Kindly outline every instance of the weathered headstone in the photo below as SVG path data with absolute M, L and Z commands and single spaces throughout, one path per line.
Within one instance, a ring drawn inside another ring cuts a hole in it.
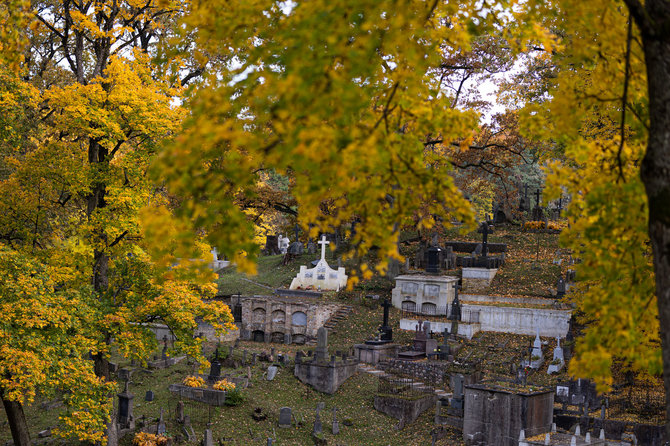
M 153 401 L 155 396 L 153 391 L 149 390 L 145 392 L 145 401 L 149 402 Z
M 338 409 L 336 407 L 332 409 L 333 414 L 332 431 L 333 435 L 335 435 L 339 434 L 339 424 L 336 415 L 336 413 Z
M 320 327 L 317 331 L 317 346 L 315 352 L 315 360 L 320 361 L 320 360 L 325 361 L 328 355 L 327 338 L 327 329 L 324 327 Z
M 129 381 L 126 381 L 125 384 L 124 391 L 117 395 L 119 399 L 118 416 L 118 422 L 121 427 L 124 428 L 128 427 L 133 419 L 133 394 L 129 392 L 128 385 L 129 387 Z
M 272 381 L 275 377 L 277 373 L 278 369 L 277 366 L 272 365 L 268 367 L 267 372 L 266 378 L 268 381 Z
M 206 429 L 204 435 L 203 442 L 203 446 L 214 446 L 213 436 L 212 433 L 211 429 Z
M 561 298 L 565 296 L 566 292 L 566 281 L 562 278 L 564 277 L 559 277 L 558 281 L 557 282 L 557 298 Z
M 289 407 L 283 407 L 280 409 L 279 420 L 279 427 L 282 428 L 290 428 L 291 426 L 292 414 L 292 409 Z
M 313 428 L 313 434 L 316 435 L 320 435 L 322 432 L 322 423 L 320 417 L 321 404 L 320 402 L 317 406 Z
M 157 425 L 156 435 L 164 435 L 166 431 L 166 427 L 163 416 L 163 408 L 161 408 L 159 419 Z

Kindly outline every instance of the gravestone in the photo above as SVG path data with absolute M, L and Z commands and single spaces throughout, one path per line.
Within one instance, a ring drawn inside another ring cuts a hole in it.
M 124 391 L 117 395 L 119 400 L 118 414 L 117 418 L 119 426 L 122 429 L 134 427 L 133 410 L 133 394 L 129 392 L 129 381 L 126 381 L 125 384 Z
M 335 406 L 332 410 L 333 414 L 332 431 L 333 435 L 335 435 L 339 434 L 339 424 L 337 420 L 336 413 L 338 409 Z
M 267 374 L 266 378 L 268 381 L 272 381 L 275 377 L 277 373 L 278 369 L 277 366 L 272 365 L 270 366 L 269 366 L 267 370 Z
M 166 432 L 166 425 L 164 421 L 163 410 L 163 408 L 161 408 L 159 419 L 157 425 L 156 435 L 164 435 Z
M 327 329 L 324 327 L 320 327 L 317 331 L 317 346 L 315 352 L 315 361 L 325 361 L 328 355 L 327 340 Z
M 145 401 L 149 402 L 153 401 L 155 396 L 153 391 L 149 390 L 147 390 L 145 396 Z
M 168 338 L 169 337 L 165 336 L 163 338 L 164 345 L 161 354 L 161 360 L 165 361 L 166 360 L 168 359 L 167 353 L 168 349 Z
M 282 428 L 290 428 L 291 426 L 292 414 L 292 409 L 289 407 L 283 407 L 280 409 L 279 420 L 279 427 Z
M 313 434 L 316 435 L 320 435 L 322 432 L 322 423 L 320 417 L 320 411 L 322 408 L 322 403 L 317 404 L 317 405 L 314 424 L 313 427 Z
M 565 364 L 565 361 L 563 351 L 560 345 L 560 338 L 557 338 L 557 345 L 553 353 L 553 358 L 552 363 L 548 366 L 547 374 L 556 373 L 562 369 Z
M 561 298 L 565 296 L 566 292 L 566 283 L 563 277 L 559 277 L 558 281 L 557 282 L 557 298 Z
M 439 274 L 440 270 L 440 255 L 442 250 L 434 245 L 427 249 L 427 256 L 426 273 L 433 274 Z
M 310 239 L 307 244 L 307 252 L 310 254 L 316 254 L 317 250 L 317 246 L 315 242 L 314 241 Z
M 339 266 L 336 271 L 330 267 L 325 258 L 325 252 L 326 246 L 330 243 L 323 234 L 322 239 L 319 243 L 322 247 L 321 252 L 321 257 L 314 268 L 308 269 L 306 265 L 301 265 L 297 276 L 293 279 L 289 288 L 291 290 L 311 288 L 315 288 L 319 291 L 324 290 L 331 290 L 338 291 L 346 286 L 348 277 L 345 273 L 345 268 Z
M 291 243 L 288 250 L 288 253 L 292 255 L 302 255 L 304 250 L 303 245 L 301 242 L 297 241 L 292 243 Z
M 538 188 L 534 194 L 536 198 L 536 201 L 535 206 L 532 211 L 532 220 L 535 221 L 542 221 L 544 218 L 544 212 L 542 208 L 540 207 L 540 203 L 541 189 Z
M 279 243 L 278 236 L 274 235 L 270 235 L 266 236 L 266 242 L 265 251 L 266 251 L 268 255 L 275 255 L 280 254 L 279 247 Z
M 206 429 L 204 435 L 203 442 L 203 446 L 214 446 L 213 436 L 212 433 L 211 429 Z
M 391 342 L 392 340 L 392 329 L 389 324 L 389 310 L 392 305 L 390 301 L 387 299 L 382 303 L 383 311 L 383 323 L 379 330 L 380 332 L 380 341 Z

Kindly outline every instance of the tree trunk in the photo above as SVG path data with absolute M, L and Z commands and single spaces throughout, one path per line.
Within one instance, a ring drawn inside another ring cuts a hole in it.
M 660 324 L 660 335 L 662 346 L 663 372 L 666 400 L 666 420 L 670 420 L 670 87 L 670 35 L 667 31 L 670 20 L 670 3 L 665 0 L 647 0 L 645 4 L 647 15 L 654 22 L 648 21 L 641 26 L 648 80 L 648 89 L 650 122 L 648 146 L 641 168 L 641 178 L 644 183 L 649 203 L 649 233 L 653 250 L 656 290 Z M 666 422 L 666 435 L 670 440 L 670 423 Z
M 22 405 L 20 402 L 8 400 L 2 394 L 2 400 L 10 428 L 13 440 L 15 446 L 31 446 L 31 441 Z

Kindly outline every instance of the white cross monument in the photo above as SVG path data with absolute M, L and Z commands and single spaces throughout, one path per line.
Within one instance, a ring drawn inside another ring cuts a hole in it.
M 330 268 L 325 258 L 326 245 L 330 244 L 324 234 L 319 242 L 317 243 L 321 245 L 321 258 L 315 267 L 310 269 L 302 265 L 298 274 L 293 280 L 289 289 L 302 289 L 329 290 L 334 290 L 338 291 L 346 285 L 348 277 L 345 273 L 345 268 L 340 267 L 336 270 Z

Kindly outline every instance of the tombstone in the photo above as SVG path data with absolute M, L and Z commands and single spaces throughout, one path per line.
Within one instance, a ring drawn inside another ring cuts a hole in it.
M 117 420 L 121 428 L 127 428 L 131 426 L 133 419 L 133 401 L 134 395 L 130 393 L 128 387 L 129 385 L 129 381 L 125 381 L 124 392 L 117 394 L 119 401 Z
M 382 303 L 383 311 L 383 323 L 379 330 L 380 332 L 380 340 L 383 341 L 391 342 L 393 337 L 392 336 L 392 329 L 389 324 L 389 310 L 392 305 L 388 298 Z
M 175 417 L 177 421 L 177 422 L 182 423 L 184 422 L 184 405 L 182 401 L 178 401 L 176 405 L 175 413 Z
M 478 243 L 475 248 L 475 249 L 471 254 L 472 256 L 477 257 L 482 256 L 483 251 L 484 253 L 483 245 L 480 243 Z
M 557 345 L 553 353 L 553 359 L 547 370 L 547 374 L 556 373 L 562 369 L 565 363 L 563 351 L 560 345 L 560 338 L 557 338 Z
M 216 381 L 220 378 L 221 374 L 221 364 L 219 360 L 218 359 L 218 347 L 217 349 L 217 353 L 214 360 L 211 363 L 210 372 L 208 378 L 212 381 Z
M 332 410 L 333 414 L 332 431 L 333 435 L 335 435 L 339 434 L 339 424 L 336 417 L 336 413 L 338 409 L 335 406 Z
M 536 198 L 536 201 L 535 206 L 532 211 L 532 220 L 537 221 L 541 221 L 543 218 L 543 211 L 541 207 L 540 206 L 540 200 L 541 190 L 538 188 L 534 194 Z
M 266 242 L 265 251 L 266 251 L 268 255 L 275 255 L 280 253 L 279 248 L 279 243 L 278 236 L 274 235 L 267 235 L 266 238 Z
M 197 436 L 196 436 L 193 428 L 190 421 L 190 416 L 186 415 L 185 414 L 182 429 L 187 438 L 187 441 L 192 442 L 198 441 L 197 440 Z
M 455 321 L 460 321 L 462 316 L 461 311 L 461 307 L 459 299 L 459 291 L 460 287 L 456 282 L 454 285 L 454 299 L 451 305 L 451 311 L 449 317 L 450 320 Z M 456 335 L 458 331 L 454 331 L 452 323 L 452 327 L 451 334 Z
M 456 255 L 453 250 L 453 246 L 447 246 L 445 250 L 443 258 L 444 258 L 444 265 L 445 269 L 452 269 L 456 268 Z
M 161 408 L 159 419 L 157 425 L 156 435 L 164 435 L 166 432 L 166 427 L 163 416 L 163 408 Z
M 428 257 L 425 272 L 431 274 L 439 274 L 440 270 L 440 254 L 442 250 L 436 246 L 431 246 L 427 251 L 427 255 Z
M 478 232 L 482 233 L 482 257 L 487 257 L 489 249 L 488 248 L 488 235 L 494 232 L 493 227 L 489 225 L 488 221 L 484 221 L 480 226 Z
M 168 346 L 168 340 L 167 336 L 164 336 L 163 339 L 164 345 L 161 354 L 161 360 L 166 361 L 168 358 L 167 354 Z
M 315 352 L 315 360 L 319 361 L 320 360 L 325 361 L 328 355 L 327 340 L 327 329 L 324 327 L 320 327 L 317 331 L 317 346 Z
M 145 392 L 145 400 L 146 402 L 150 402 L 154 400 L 155 396 L 153 391 L 149 390 Z
M 203 446 L 214 446 L 213 437 L 211 429 L 206 429 L 204 435 L 203 442 Z
M 322 432 L 322 423 L 320 417 L 321 404 L 320 402 L 317 406 L 314 424 L 313 427 L 313 434 L 316 435 L 320 435 Z
M 272 365 L 268 367 L 267 372 L 266 378 L 268 381 L 272 381 L 275 377 L 277 373 L 278 369 L 277 366 Z
M 281 409 L 280 407 L 279 422 L 279 427 L 282 428 L 290 428 L 291 426 L 292 414 L 292 409 L 289 407 L 282 407 Z
M 310 254 L 316 254 L 317 252 L 317 247 L 316 243 L 312 240 L 310 239 L 307 244 L 307 252 Z
M 288 253 L 292 255 L 302 255 L 304 250 L 302 242 L 296 241 L 292 243 L 291 243 L 288 249 Z
M 563 277 L 559 277 L 558 281 L 557 282 L 557 298 L 561 298 L 565 296 L 566 292 L 566 283 Z

